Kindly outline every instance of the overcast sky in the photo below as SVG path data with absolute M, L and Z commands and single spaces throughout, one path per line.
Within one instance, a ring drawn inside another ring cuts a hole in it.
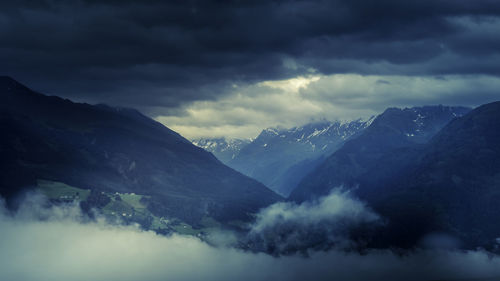
M 120 0 L 36 0 L 0 1 L 0 75 L 9 75 L 37 91 L 92 103 L 99 103 L 136 108 L 190 138 L 205 136 L 255 137 L 263 127 L 282 125 L 289 127 L 320 119 L 351 119 L 379 113 L 387 107 L 432 104 L 466 105 L 473 106 L 500 99 L 500 0 L 418 0 L 413 1 L 387 0 L 270 1 Z

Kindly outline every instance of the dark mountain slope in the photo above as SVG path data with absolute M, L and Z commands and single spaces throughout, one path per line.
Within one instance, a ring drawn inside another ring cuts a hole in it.
M 395 235 L 409 232 L 403 242 L 407 244 L 417 241 L 422 235 L 431 232 L 444 232 L 460 239 L 464 247 L 490 246 L 496 243 L 495 239 L 500 237 L 500 226 L 496 222 L 500 214 L 500 102 L 495 102 L 478 107 L 463 117 L 452 121 L 419 152 L 419 156 L 413 164 L 407 165 L 406 172 L 385 185 L 366 184 L 356 192 L 362 197 L 369 201 L 382 213 L 391 220 L 385 239 L 398 239 Z M 397 161 L 392 165 L 399 165 Z
M 336 162 L 330 162 L 330 180 L 340 182 L 344 180 L 357 196 L 365 201 L 387 220 L 387 224 L 375 236 L 371 246 L 384 247 L 390 246 L 409 247 L 417 245 L 430 233 L 444 233 L 458 240 L 463 247 L 472 248 L 479 246 L 494 248 L 500 235 L 500 227 L 496 222 L 500 213 L 500 117 L 500 101 L 476 108 L 462 117 L 454 119 L 425 144 L 406 144 L 391 148 L 384 144 L 376 145 L 378 149 L 364 150 L 365 154 L 374 155 L 373 150 L 380 153 L 378 157 L 360 157 L 354 146 L 350 148 L 350 155 L 342 150 L 334 158 Z M 350 164 L 352 159 L 358 160 L 360 170 L 342 174 L 335 171 L 343 167 L 355 167 L 336 163 L 345 163 Z
M 281 198 L 261 184 L 223 165 L 211 154 L 193 145 L 178 134 L 134 110 L 75 103 L 64 99 L 38 94 L 9 78 L 3 76 L 0 80 L 0 128 L 2 135 L 0 142 L 0 167 L 2 171 L 0 178 L 0 193 L 9 198 L 24 188 L 31 188 L 40 179 L 63 182 L 76 187 L 111 192 L 133 192 L 152 196 L 150 207 L 159 215 L 180 217 L 185 220 L 196 220 L 208 214 L 220 220 L 243 219 L 250 213 Z

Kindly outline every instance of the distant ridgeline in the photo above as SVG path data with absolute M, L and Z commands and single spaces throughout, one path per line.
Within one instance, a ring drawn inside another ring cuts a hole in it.
M 16 197 L 25 190 L 40 189 L 53 201 L 82 201 L 82 207 L 89 208 L 96 207 L 106 214 L 137 221 L 147 228 L 163 230 L 175 228 L 179 221 L 199 228 L 218 223 L 228 224 L 248 221 L 257 210 L 283 199 L 260 183 L 235 171 L 221 163 L 209 153 L 194 145 L 172 130 L 132 109 L 77 103 L 54 96 L 46 96 L 35 92 L 8 77 L 0 77 L 0 128 L 2 135 L 0 142 L 0 169 L 0 193 L 12 205 Z
M 357 134 L 369 125 L 373 119 L 365 120 L 358 120 L 347 122 L 330 122 L 326 121 L 311 123 L 304 126 L 289 129 L 277 128 L 269 128 L 264 130 L 252 141 L 236 140 L 226 141 L 222 139 L 210 139 L 194 140 L 195 144 L 211 152 L 224 163 L 242 173 L 258 180 L 279 194 L 287 196 L 304 176 L 313 169 L 329 155 L 341 146 L 344 142 Z M 224 153 L 230 152 L 232 156 L 227 158 Z
M 383 119 L 392 124 L 384 130 L 393 130 L 393 132 L 387 132 L 387 137 L 380 140 L 373 139 L 371 145 L 377 148 L 382 145 L 395 146 L 404 145 L 408 143 L 425 143 L 444 126 L 451 120 L 468 112 L 470 108 L 439 106 L 427 106 L 402 109 L 390 108 L 376 118 L 378 124 L 373 124 L 375 117 L 365 120 L 360 119 L 352 121 L 317 122 L 289 129 L 275 128 L 264 129 L 257 138 L 245 145 L 245 142 L 232 140 L 231 143 L 222 139 L 205 139 L 193 141 L 194 143 L 212 153 L 227 165 L 263 183 L 276 192 L 284 196 L 289 196 L 300 182 L 329 156 L 340 148 L 349 140 L 358 138 L 368 128 L 373 131 Z M 226 155 L 231 154 L 230 160 Z
M 242 148 L 251 143 L 252 139 L 237 139 L 215 138 L 200 138 L 192 141 L 193 144 L 206 150 L 212 153 L 218 159 L 226 165 L 238 155 Z

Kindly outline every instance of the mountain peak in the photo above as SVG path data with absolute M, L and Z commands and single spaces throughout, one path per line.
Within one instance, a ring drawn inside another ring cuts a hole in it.
M 499 110 L 500 108 L 500 101 L 494 101 L 480 106 L 476 108 L 477 109 L 473 111 L 475 112 L 489 110 Z
M 486 143 L 490 137 L 495 140 L 491 142 L 497 142 L 499 138 L 498 130 L 496 130 L 500 125 L 500 100 L 479 106 L 462 117 L 451 122 L 434 138 L 434 143 L 444 143 L 449 146 L 450 140 L 451 139 L 455 141 L 472 140 L 473 145 L 478 145 L 486 141 Z M 481 138 L 477 140 L 477 136 L 481 136 Z
M 30 91 L 30 89 L 9 76 L 0 76 L 0 93 L 13 92 L 26 91 Z
M 370 126 L 369 131 L 375 131 L 379 133 L 382 131 L 394 134 L 405 135 L 412 138 L 412 142 L 426 142 L 446 124 L 454 118 L 463 116 L 469 112 L 471 108 L 456 106 L 431 105 L 433 106 L 426 106 L 406 108 L 388 108 L 373 121 L 373 126 Z
M 8 76 L 0 76 L 0 83 L 2 83 L 2 84 L 6 82 L 13 82 L 17 83 L 17 81 L 15 81 L 12 77 Z
M 220 137 L 218 138 L 201 138 L 193 140 L 192 141 L 193 144 L 206 150 L 210 152 L 216 156 L 222 163 L 227 163 L 236 157 L 241 149 L 250 143 L 253 140 L 247 139 L 241 139 Z

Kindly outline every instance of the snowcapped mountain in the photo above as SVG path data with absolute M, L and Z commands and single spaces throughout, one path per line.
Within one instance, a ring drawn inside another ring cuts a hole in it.
M 462 116 L 469 112 L 470 108 L 438 105 L 436 106 L 429 106 L 406 108 L 402 109 L 398 108 L 389 108 L 379 115 L 374 123 L 374 130 L 378 130 L 383 133 L 389 133 L 394 134 L 393 138 L 400 138 L 415 143 L 425 143 L 445 125 L 454 118 Z
M 301 179 L 326 157 L 338 149 L 344 142 L 370 125 L 374 118 L 366 120 L 344 121 L 324 121 L 306 124 L 306 125 L 289 129 L 281 128 L 270 128 L 263 130 L 255 140 L 241 149 L 240 153 L 226 164 L 231 167 L 262 182 L 275 191 L 283 195 L 287 196 Z
M 210 152 L 216 156 L 222 163 L 227 164 L 231 160 L 235 158 L 243 147 L 249 144 L 253 140 L 249 139 L 240 139 L 218 138 L 202 138 L 193 140 L 192 141 L 193 144 L 206 150 Z
M 319 155 L 330 152 L 337 149 L 338 145 L 358 132 L 362 129 L 370 125 L 374 117 L 367 120 L 358 119 L 354 121 L 335 121 L 333 122 L 325 121 L 314 123 L 310 123 L 300 127 L 295 127 L 290 129 L 280 128 L 268 128 L 262 131 L 260 135 L 252 142 L 252 146 L 258 146 L 265 147 L 265 150 L 279 149 L 284 145 L 299 145 L 302 151 L 306 152 L 312 155 Z
M 428 106 L 408 108 L 389 108 L 375 118 L 370 126 L 355 138 L 352 138 L 328 158 L 304 179 L 291 194 L 289 198 L 296 201 L 303 201 L 325 195 L 333 188 L 341 185 L 348 186 L 355 186 L 363 182 L 377 182 L 387 175 L 392 175 L 403 163 L 402 159 L 398 159 L 398 164 L 387 163 L 390 153 L 402 158 L 405 154 L 398 150 L 417 148 L 427 142 L 452 120 L 468 113 L 472 109 L 464 107 L 454 107 L 438 105 L 436 106 Z M 407 156 L 406 161 L 411 162 L 415 160 Z

